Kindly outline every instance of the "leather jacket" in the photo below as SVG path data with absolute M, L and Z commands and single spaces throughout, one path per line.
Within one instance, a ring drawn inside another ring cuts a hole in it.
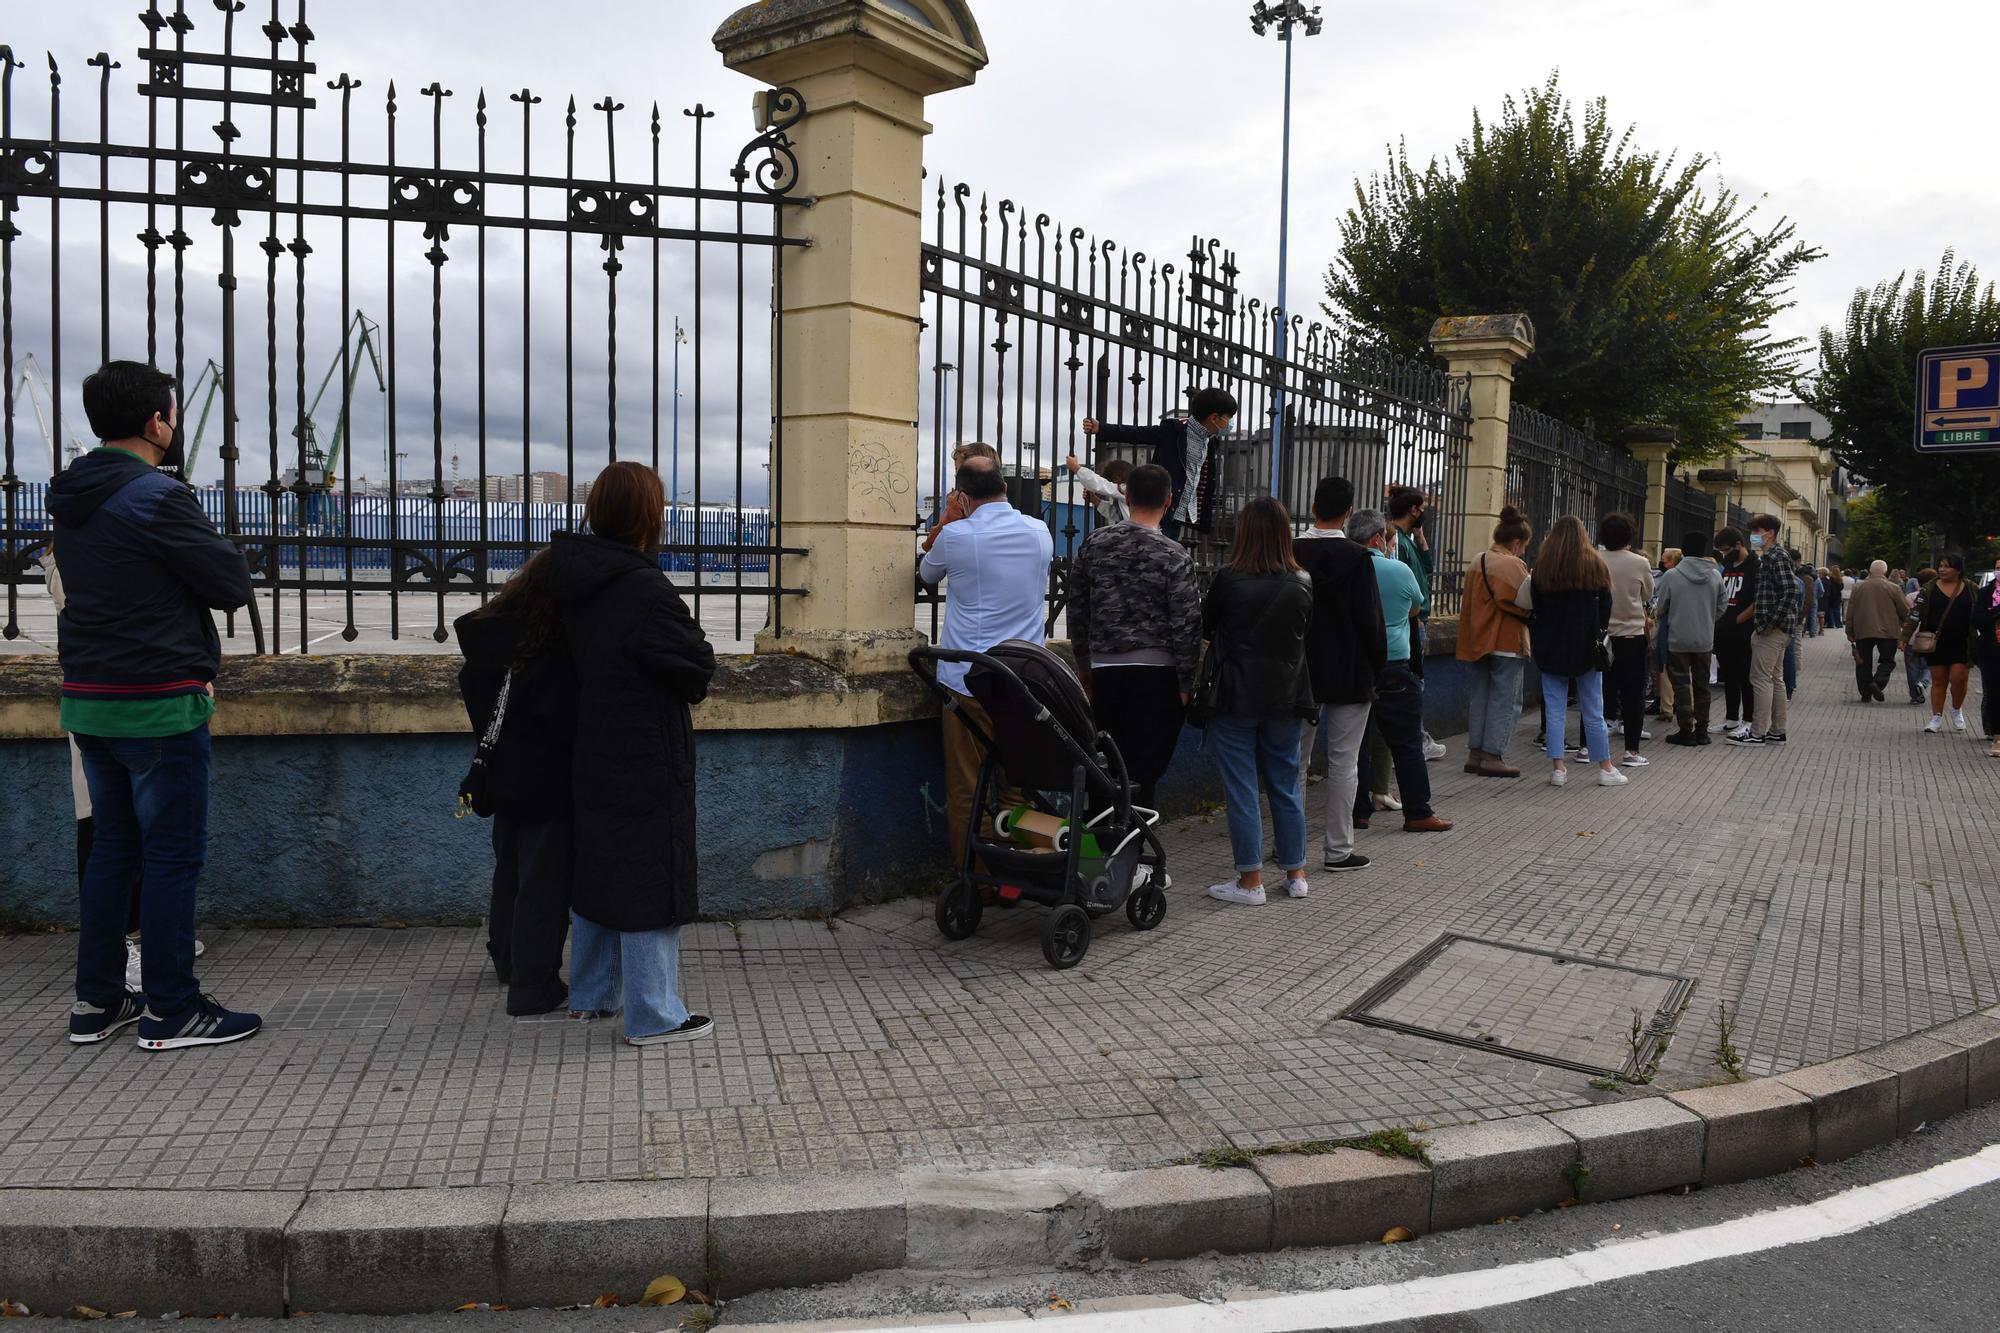
M 1215 576 L 1203 607 L 1203 634 L 1209 641 L 1210 663 L 1204 667 L 1203 681 L 1213 672 L 1214 682 L 1210 699 L 1214 715 L 1246 720 L 1279 720 L 1317 716 L 1306 652 L 1306 636 L 1313 612 L 1312 578 L 1301 570 L 1259 575 L 1226 568 Z

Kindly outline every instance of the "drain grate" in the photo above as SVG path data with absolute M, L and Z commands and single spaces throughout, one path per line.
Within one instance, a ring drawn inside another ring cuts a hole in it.
M 1658 1064 L 1693 991 L 1693 978 L 1547 950 L 1446 933 L 1376 984 L 1341 1016 L 1352 1021 L 1508 1055 L 1594 1075 L 1637 1081 Z M 1632 1030 L 1635 1010 L 1641 1030 L 1635 1040 Z
M 274 1029 L 314 1029 L 327 1030 L 390 1027 L 408 987 L 397 985 L 315 986 L 288 993 L 266 1008 L 266 1024 Z

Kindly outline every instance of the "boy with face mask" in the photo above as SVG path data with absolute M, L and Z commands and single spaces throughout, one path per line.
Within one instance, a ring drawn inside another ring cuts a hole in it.
M 1172 506 L 1160 530 L 1177 540 L 1186 526 L 1205 533 L 1211 529 L 1216 500 L 1217 463 L 1221 452 L 1220 439 L 1228 431 L 1239 406 L 1233 395 L 1217 386 L 1192 392 L 1188 418 L 1172 418 L 1156 426 L 1127 426 L 1087 419 L 1082 422 L 1083 433 L 1104 443 L 1127 443 L 1149 446 L 1151 453 L 1148 461 L 1167 470 L 1172 490 Z
M 1713 733 L 1732 734 L 1751 719 L 1753 706 L 1750 685 L 1750 612 L 1756 597 L 1758 568 L 1740 530 L 1727 526 L 1715 538 L 1715 549 L 1728 601 L 1715 626 L 1714 652 L 1725 703 L 1725 720 L 1711 727 Z
M 1786 740 L 1787 702 L 1783 673 L 1785 654 L 1797 625 L 1799 592 L 1791 555 L 1778 542 L 1781 524 L 1774 515 L 1760 514 L 1750 521 L 1750 543 L 1757 561 L 1756 590 L 1752 605 L 1739 615 L 1752 626 L 1750 675 L 1753 697 L 1753 718 L 1728 737 L 1730 743 L 1743 746 L 1781 744 Z

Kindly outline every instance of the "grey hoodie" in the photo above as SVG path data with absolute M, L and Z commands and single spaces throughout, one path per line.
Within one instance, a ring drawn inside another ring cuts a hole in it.
M 1727 603 L 1727 591 L 1714 560 L 1707 557 L 1685 557 L 1660 579 L 1654 605 L 1656 618 L 1664 627 L 1669 652 L 1704 653 L 1713 651 L 1715 625 Z

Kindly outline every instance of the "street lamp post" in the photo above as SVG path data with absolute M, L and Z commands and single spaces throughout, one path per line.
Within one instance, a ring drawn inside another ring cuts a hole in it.
M 1288 326 L 1286 284 L 1288 253 L 1289 193 L 1293 29 L 1303 24 L 1305 36 L 1317 35 L 1322 27 L 1319 5 L 1308 6 L 1299 0 L 1257 0 L 1250 16 L 1253 31 L 1261 37 L 1274 27 L 1285 49 L 1285 63 L 1278 288 L 1275 321 L 1273 396 L 1271 435 L 1271 495 L 1282 500 L 1282 453 L 1285 416 L 1284 379 Z
M 671 503 L 677 505 L 679 496 L 678 478 L 680 406 L 680 353 L 688 338 L 677 315 L 673 330 L 674 345 L 673 416 L 672 441 L 672 490 L 669 495 Z

